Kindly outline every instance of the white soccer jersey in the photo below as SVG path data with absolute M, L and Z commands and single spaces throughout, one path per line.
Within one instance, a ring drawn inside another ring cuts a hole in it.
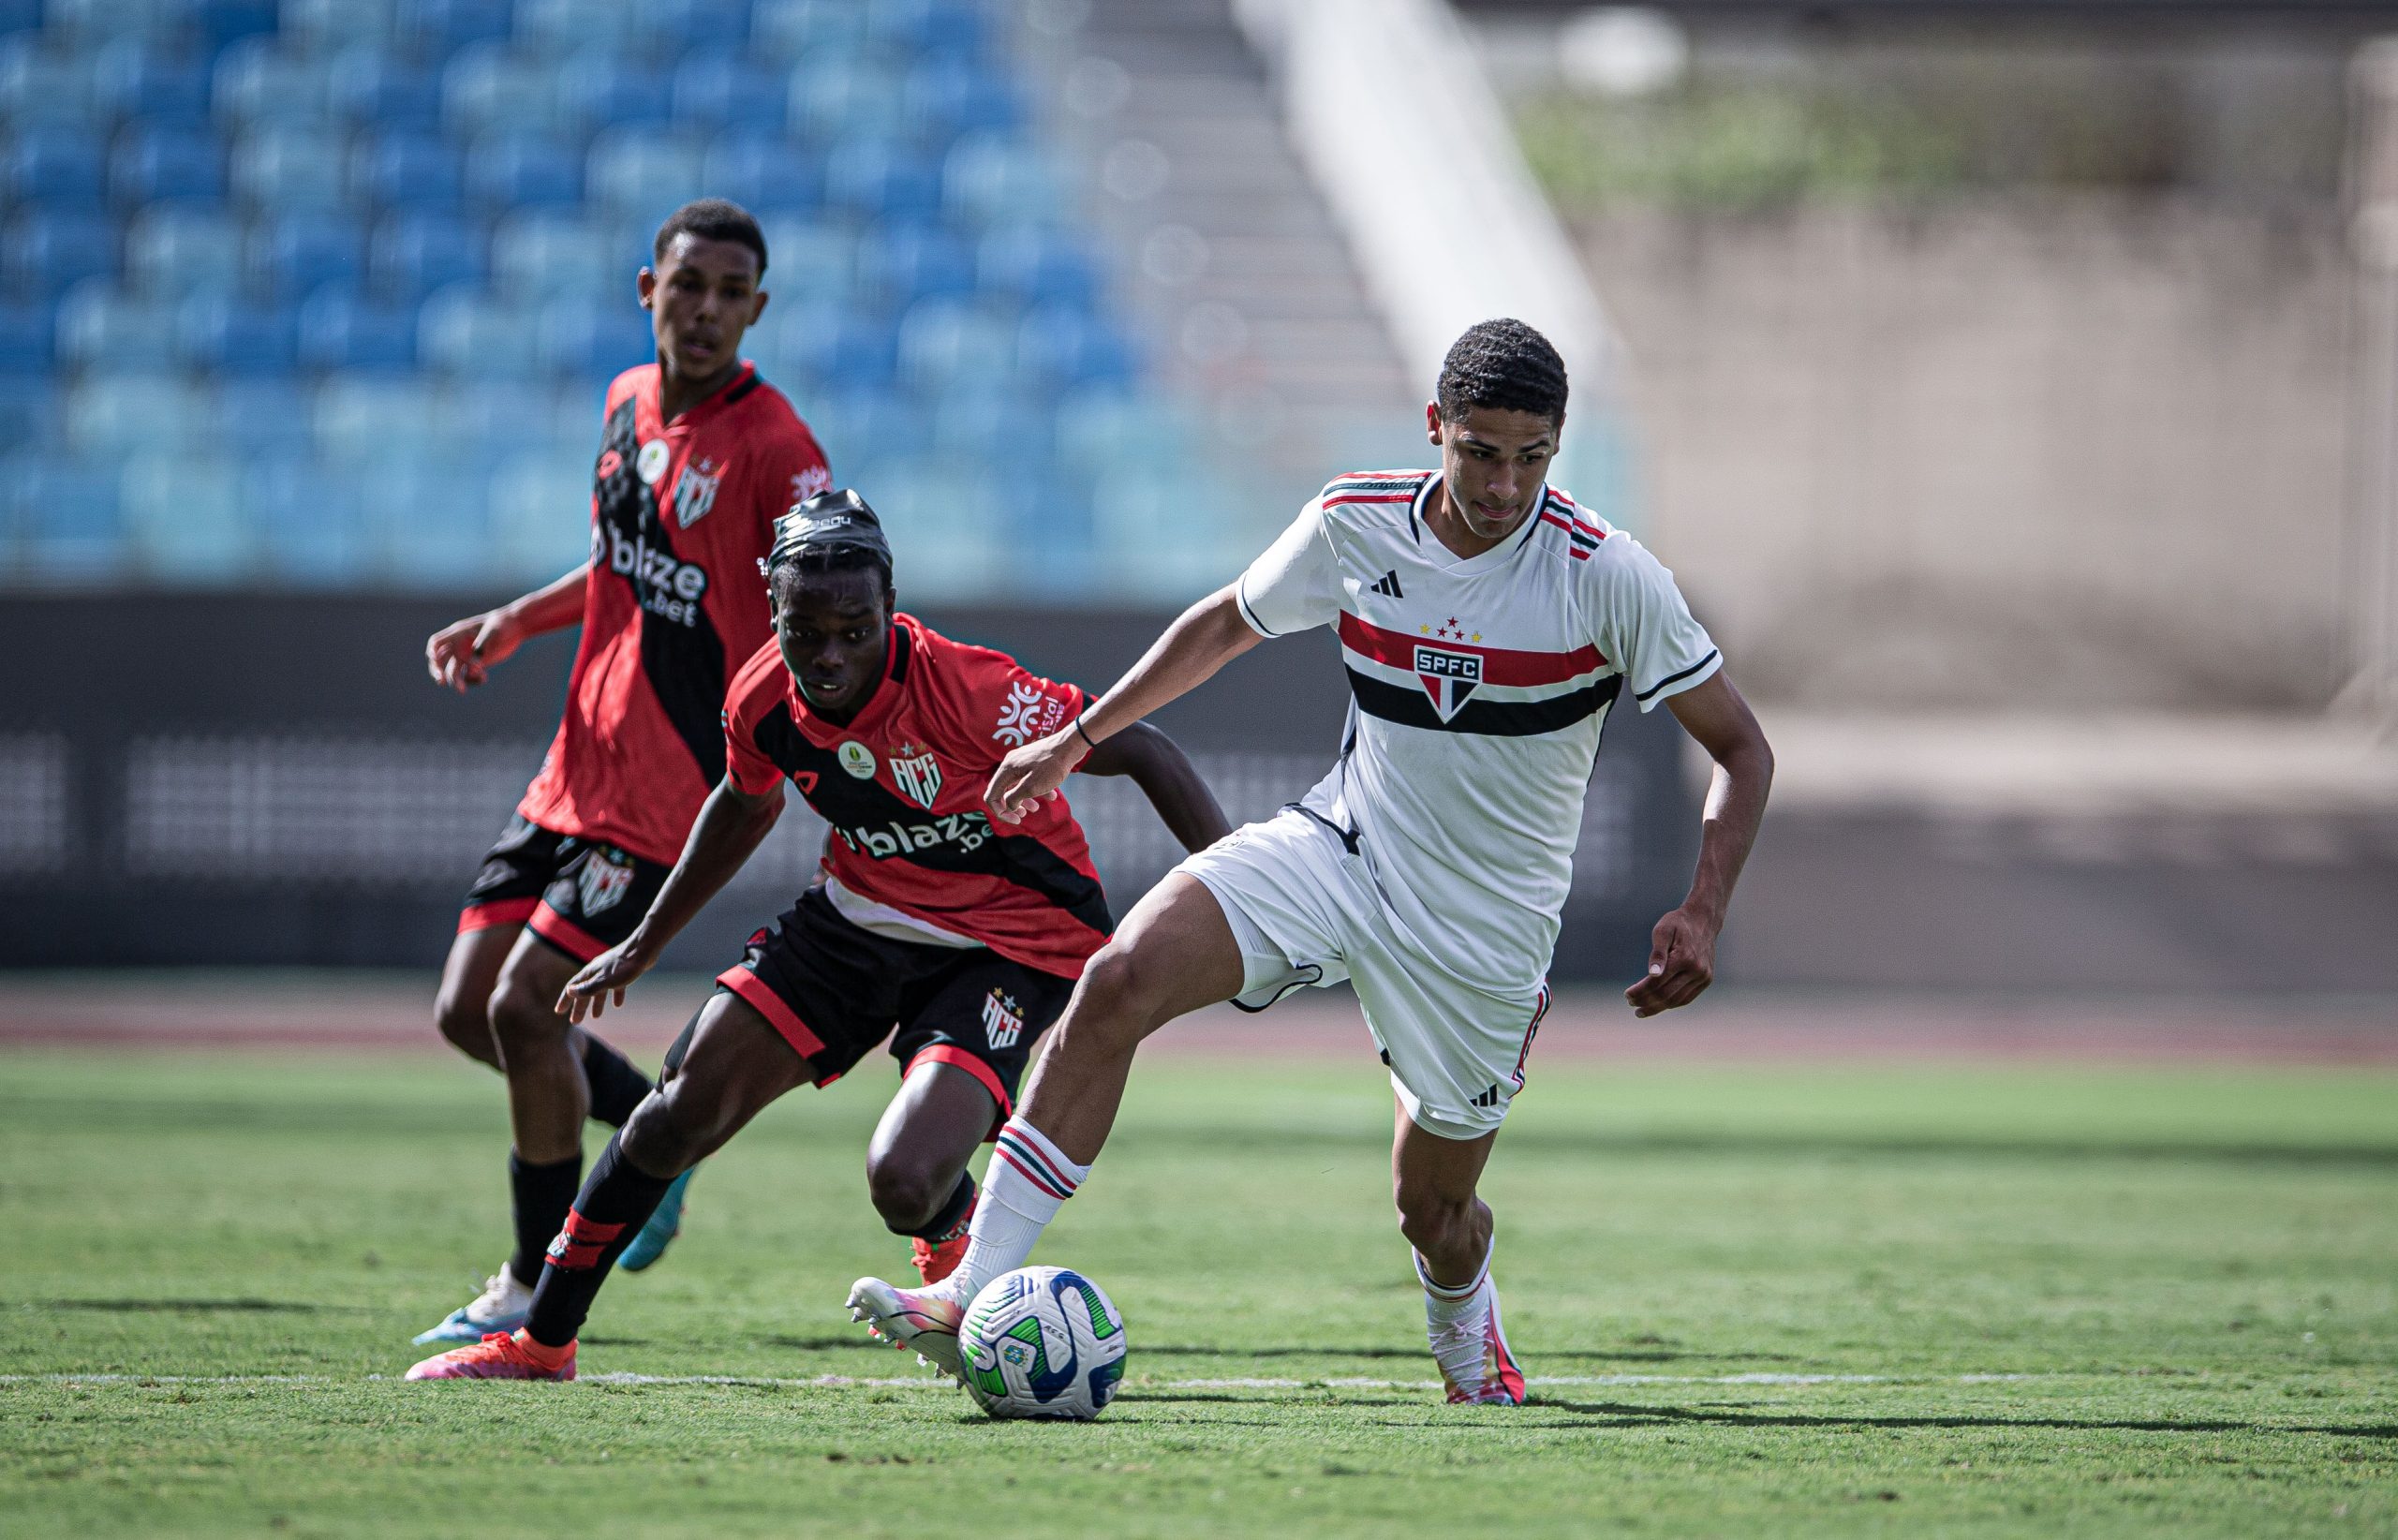
M 1644 710 L 1714 675 L 1721 657 L 1682 600 L 1668 570 L 1640 545 L 1551 489 L 1520 528 L 1486 554 L 1460 560 L 1425 526 L 1424 511 L 1441 485 L 1437 470 L 1356 473 L 1333 481 L 1241 578 L 1237 591 L 1242 617 L 1266 637 L 1337 623 L 1354 698 L 1342 757 L 1302 804 L 1354 838 L 1399 929 L 1414 938 L 1425 958 L 1479 989 L 1503 994 L 1533 989 L 1547 972 L 1568 889 L 1583 800 L 1608 708 L 1627 687 Z

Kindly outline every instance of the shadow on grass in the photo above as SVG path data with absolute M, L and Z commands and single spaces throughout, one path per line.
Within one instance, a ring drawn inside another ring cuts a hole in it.
M 2362 1425 L 2287 1425 L 2220 1419 L 2196 1420 L 1982 1416 L 1975 1415 L 1811 1415 L 1798 1414 L 1738 1412 L 1636 1403 L 1580 1402 L 1536 1397 L 1527 1404 L 1534 1408 L 1562 1411 L 1625 1427 L 1691 1424 L 1740 1428 L 1782 1428 L 1842 1429 L 2020 1429 L 2176 1433 L 2298 1433 L 2376 1439 L 2398 1438 L 2398 1424 Z
M 247 1297 L 215 1299 L 173 1298 L 79 1298 L 23 1301 L 26 1308 L 117 1313 L 182 1312 L 213 1313 L 292 1313 L 297 1314 L 369 1313 L 367 1307 L 352 1307 Z

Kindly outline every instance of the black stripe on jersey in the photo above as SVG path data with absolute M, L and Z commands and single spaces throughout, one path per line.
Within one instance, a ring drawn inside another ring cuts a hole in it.
M 1589 534 L 1574 524 L 1576 513 L 1572 508 L 1551 494 L 1545 500 L 1545 508 L 1567 522 L 1569 538 L 1576 546 L 1595 550 L 1601 543 L 1600 537 Z
M 908 829 L 940 826 L 944 820 L 903 800 L 876 781 L 850 776 L 835 751 L 818 748 L 796 727 L 788 701 L 777 703 L 758 723 L 753 734 L 757 748 L 798 785 L 809 805 L 832 825 L 837 839 L 845 830 L 883 834 L 895 825 Z M 937 838 L 893 856 L 931 871 L 992 877 L 1028 890 L 1103 936 L 1112 932 L 1113 920 L 1102 887 L 1035 837 L 1003 833 L 979 813 L 973 829 L 984 835 L 970 851 L 960 840 Z
M 1711 650 L 1707 656 L 1686 668 L 1660 680 L 1644 691 L 1636 692 L 1636 700 L 1645 703 L 1662 689 L 1695 673 L 1716 659 L 1720 655 L 1720 650 Z
M 1602 711 L 1618 697 L 1622 676 L 1616 674 L 1569 692 L 1534 701 L 1500 701 L 1471 697 L 1451 718 L 1443 722 L 1424 690 L 1396 685 L 1352 669 L 1347 670 L 1356 706 L 1362 713 L 1406 726 L 1446 733 L 1501 736 L 1532 736 L 1560 731 Z
M 762 378 L 753 370 L 745 378 L 725 393 L 724 404 L 728 406 L 739 402 L 763 383 Z
M 895 624 L 890 628 L 892 655 L 887 675 L 892 683 L 904 685 L 912 653 L 912 633 L 906 628 Z
M 595 493 L 606 545 L 595 557 L 628 584 L 639 618 L 643 672 L 671 725 L 688 750 L 704 783 L 713 787 L 724 775 L 721 715 L 727 682 L 726 650 L 699 598 L 687 600 L 689 624 L 653 614 L 647 606 L 659 588 L 644 578 L 638 554 L 644 548 L 681 565 L 666 531 L 654 490 L 639 477 L 635 402 L 629 396 L 607 420 L 602 447 L 618 457 L 613 475 L 595 477 Z M 618 572 L 614 556 L 620 549 L 633 570 Z M 661 597 L 672 601 L 679 597 L 669 591 Z

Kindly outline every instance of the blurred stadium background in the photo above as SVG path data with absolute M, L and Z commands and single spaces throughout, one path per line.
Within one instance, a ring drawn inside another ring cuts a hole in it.
M 1725 975 L 1744 985 L 1976 990 L 2398 993 L 2398 65 L 2375 6 L 2139 0 L 1691 0 L 1642 9 L 1412 0 L 0 0 L 0 420 L 8 430 L 0 517 L 0 958 L 8 965 L 426 963 L 554 723 L 569 644 L 537 644 L 463 702 L 423 680 L 422 636 L 579 559 L 600 388 L 648 349 L 630 284 L 662 213 L 704 191 L 748 203 L 768 230 L 774 302 L 748 349 L 894 526 L 905 600 L 941 625 L 1092 685 L 1113 676 L 1174 607 L 1221 583 L 1334 470 L 1422 459 L 1416 414 L 1441 348 L 1465 321 L 1515 312 L 1559 340 L 1577 383 L 1562 483 L 1661 553 L 1718 635 L 1781 749 L 1776 803 L 1725 941 Z M 1586 822 L 1562 975 L 1621 974 L 1687 871 L 1695 791 L 1670 723 L 1615 721 Z M 1331 657 L 1296 641 L 1257 657 L 1170 718 L 1243 817 L 1293 795 L 1330 755 L 1343 692 Z M 798 817 L 675 957 L 708 964 L 806 869 L 815 832 Z M 1120 904 L 1171 858 L 1138 800 L 1080 791 Z

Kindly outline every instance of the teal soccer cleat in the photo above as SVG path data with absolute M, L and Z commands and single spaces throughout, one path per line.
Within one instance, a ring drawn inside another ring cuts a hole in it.
M 411 1340 L 419 1346 L 437 1342 L 474 1343 L 489 1334 L 513 1332 L 525 1324 L 533 1291 L 518 1281 L 505 1265 L 496 1275 L 486 1281 L 482 1294 Z
M 618 1266 L 629 1271 L 640 1271 L 656 1263 L 678 1234 L 688 1186 L 695 1171 L 696 1167 L 674 1178 L 650 1218 L 618 1259 Z

